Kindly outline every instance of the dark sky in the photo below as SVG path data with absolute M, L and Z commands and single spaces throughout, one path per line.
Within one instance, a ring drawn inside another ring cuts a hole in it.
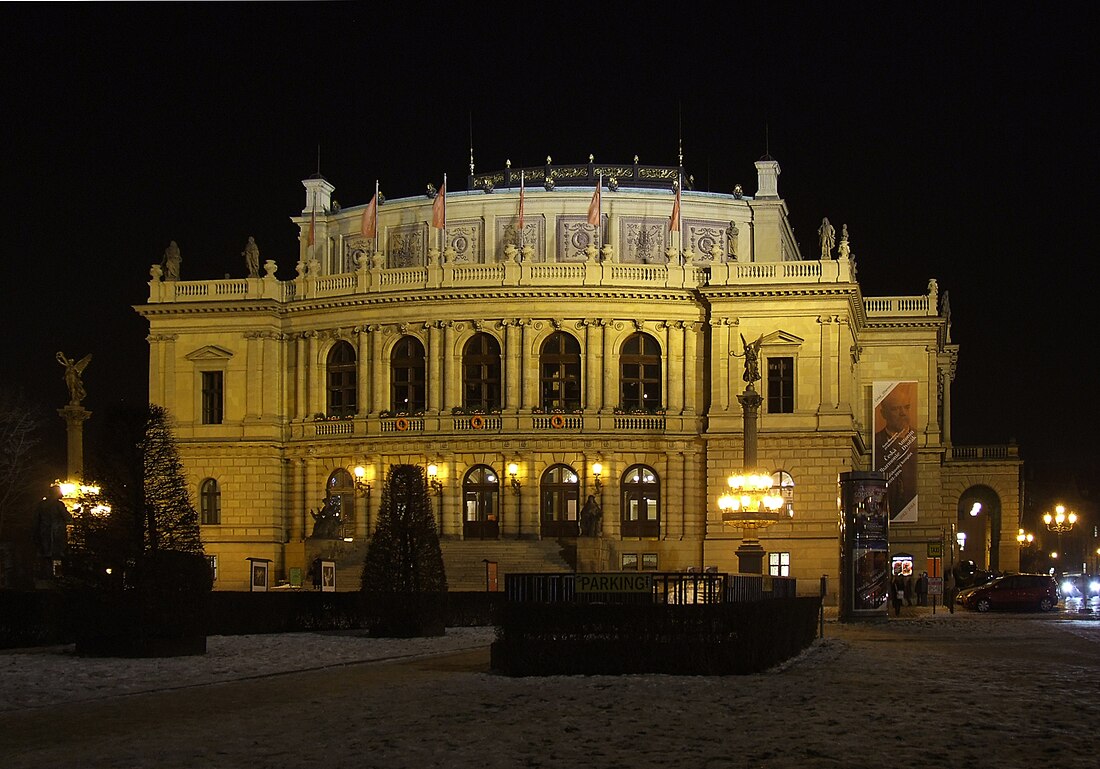
M 923 294 L 931 276 L 952 296 L 953 340 L 962 346 L 954 394 L 954 438 L 959 445 L 1018 441 L 1028 461 L 1097 456 L 1097 414 L 1087 393 L 1097 376 L 1093 315 L 1095 215 L 1098 154 L 1091 108 L 1098 88 L 1087 4 L 924 4 L 727 4 L 721 13 L 684 15 L 689 4 L 665 5 L 661 16 L 639 15 L 640 5 L 546 3 L 533 11 L 440 10 L 435 3 L 400 4 L 400 13 L 355 3 L 263 4 L 5 4 L 0 6 L 7 241 L 1 312 L 9 343 L 0 379 L 24 388 L 51 410 L 68 399 L 54 352 L 95 356 L 84 378 L 93 412 L 116 398 L 146 398 L 146 327 L 130 306 L 146 299 L 148 271 L 172 238 L 182 247 L 184 280 L 244 274 L 241 251 L 248 235 L 292 278 L 297 231 L 288 219 L 304 206 L 303 180 L 320 168 L 346 207 L 367 202 L 376 177 L 388 198 L 417 194 L 447 171 L 454 189 L 464 186 L 472 121 L 477 168 L 587 159 L 675 164 L 681 119 L 685 164 L 700 189 L 756 191 L 754 163 L 767 149 L 781 164 L 780 188 L 805 255 L 812 255 L 821 217 L 849 227 L 865 296 Z

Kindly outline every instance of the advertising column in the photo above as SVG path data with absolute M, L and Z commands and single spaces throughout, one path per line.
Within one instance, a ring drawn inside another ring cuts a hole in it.
M 839 594 L 839 621 L 846 621 L 884 618 L 888 616 L 888 594 L 890 574 L 889 547 L 889 514 L 887 502 L 887 484 L 883 473 L 858 471 L 839 474 L 841 567 Z

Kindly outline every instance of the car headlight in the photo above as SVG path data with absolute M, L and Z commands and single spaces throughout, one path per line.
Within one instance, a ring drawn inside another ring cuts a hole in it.
M 1073 582 L 1068 581 L 1064 581 L 1061 586 L 1061 592 L 1064 594 L 1068 594 L 1073 592 L 1074 588 Z
M 1091 593 L 1100 593 L 1100 581 L 1095 580 L 1089 583 L 1089 589 Z

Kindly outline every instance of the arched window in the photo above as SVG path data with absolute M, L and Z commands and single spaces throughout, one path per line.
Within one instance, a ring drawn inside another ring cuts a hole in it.
M 620 358 L 621 407 L 629 411 L 639 410 L 649 412 L 654 412 L 662 408 L 662 364 L 659 343 L 651 336 L 644 333 L 635 333 L 626 339 L 621 349 Z
M 416 337 L 407 336 L 399 340 L 391 355 L 391 365 L 392 379 L 391 386 L 392 398 L 391 407 L 396 413 L 413 413 L 422 412 L 426 405 L 425 372 L 425 358 L 424 347 Z
M 210 477 L 201 482 L 199 491 L 200 513 L 200 520 L 202 525 L 215 525 L 220 524 L 220 489 L 217 480 Z
M 621 537 L 660 537 L 660 484 L 656 472 L 650 467 L 643 465 L 635 465 L 628 468 L 621 479 Z
M 469 340 L 465 346 L 463 354 L 463 405 L 468 410 L 481 410 L 486 412 L 501 408 L 501 369 L 500 346 L 496 338 L 487 333 L 478 333 Z
M 338 520 L 338 526 L 339 537 L 344 538 L 352 537 L 354 533 L 355 497 L 355 488 L 354 481 L 350 472 L 343 468 L 338 468 L 331 473 L 327 479 L 325 493 L 325 507 L 330 515 L 335 516 Z
M 330 350 L 327 359 L 327 382 L 328 416 L 353 416 L 357 413 L 356 401 L 357 379 L 356 354 L 352 345 L 345 341 L 339 341 Z
M 580 347 L 576 338 L 567 333 L 558 331 L 548 337 L 542 345 L 540 352 L 540 371 L 541 405 L 545 410 L 562 409 L 570 412 L 581 408 L 581 370 Z
M 490 466 L 478 465 L 468 471 L 463 481 L 463 534 L 465 539 L 497 539 L 499 531 L 500 477 Z
M 576 537 L 579 533 L 579 480 L 577 474 L 571 467 L 559 464 L 550 467 L 542 475 L 540 486 L 541 512 L 541 533 L 543 537 Z
M 771 475 L 772 481 L 772 493 L 780 495 L 784 501 L 784 512 L 789 517 L 794 517 L 793 496 L 795 485 L 791 474 L 783 470 L 777 470 Z

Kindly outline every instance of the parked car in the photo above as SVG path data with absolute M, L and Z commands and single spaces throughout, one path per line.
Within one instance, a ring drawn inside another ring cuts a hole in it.
M 966 589 L 960 592 L 956 599 L 956 603 L 966 608 L 984 612 L 994 609 L 1009 609 L 1049 611 L 1057 605 L 1059 598 L 1058 585 L 1052 576 L 1039 574 L 1013 574 L 999 577 L 986 584 Z

